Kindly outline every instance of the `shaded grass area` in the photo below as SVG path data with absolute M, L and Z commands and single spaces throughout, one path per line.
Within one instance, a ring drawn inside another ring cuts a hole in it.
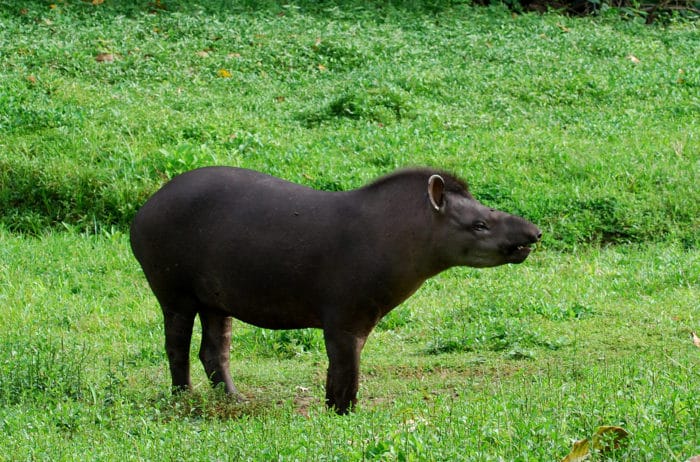
M 573 440 L 588 436 L 600 425 L 621 425 L 632 434 L 624 447 L 606 457 L 616 460 L 683 459 L 700 451 L 700 408 L 697 403 L 698 353 L 688 334 L 699 325 L 700 253 L 670 244 L 583 249 L 576 253 L 537 251 L 525 265 L 480 270 L 458 269 L 441 274 L 388 316 L 371 337 L 364 352 L 359 412 L 344 419 L 325 413 L 322 399 L 326 365 L 325 352 L 316 331 L 274 333 L 235 323 L 231 365 L 235 382 L 250 401 L 240 405 L 209 389 L 193 348 L 194 393 L 171 398 L 159 309 L 129 252 L 127 238 L 119 232 L 90 236 L 56 232 L 35 239 L 0 232 L 0 299 L 6 308 L 0 314 L 4 333 L 0 343 L 0 423 L 6 436 L 0 444 L 3 451 L 36 459 L 72 460 L 77 451 L 93 458 L 245 458 L 418 459 L 547 460 L 566 455 Z M 456 339 L 458 348 L 434 349 L 443 339 Z M 198 345 L 199 329 L 192 344 Z
M 0 11 L 4 21 L 0 72 L 6 89 L 0 97 L 0 224 L 13 231 L 38 234 L 49 228 L 86 230 L 125 229 L 136 210 L 167 178 L 202 165 L 223 164 L 254 168 L 324 190 L 356 188 L 378 175 L 406 165 L 431 165 L 448 169 L 468 179 L 476 196 L 488 204 L 525 215 L 545 229 L 545 245 L 568 250 L 582 243 L 653 242 L 670 239 L 698 245 L 698 154 L 699 75 L 694 56 L 699 43 L 696 26 L 690 22 L 651 28 L 632 22 L 564 18 L 556 15 L 512 15 L 498 8 L 476 9 L 456 4 L 431 12 L 424 9 L 337 4 L 248 7 L 236 11 L 210 4 L 177 8 L 154 11 L 145 1 L 119 6 L 63 2 L 52 8 L 38 1 L 23 9 L 5 4 Z M 109 55 L 113 61 L 97 61 L 97 55 Z

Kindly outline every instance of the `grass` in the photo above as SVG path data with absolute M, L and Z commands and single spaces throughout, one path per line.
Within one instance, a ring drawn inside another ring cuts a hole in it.
M 631 435 L 619 450 L 594 455 L 594 460 L 683 460 L 700 453 L 699 351 L 690 340 L 690 331 L 700 330 L 700 188 L 698 24 L 675 19 L 653 27 L 611 16 L 573 19 L 555 14 L 514 15 L 502 8 L 475 8 L 456 2 L 187 2 L 42 2 L 0 2 L 0 313 L 0 454 L 12 460 L 269 460 L 555 460 L 567 454 L 574 440 L 590 437 L 599 425 L 622 425 Z M 326 413 L 322 402 L 326 360 L 319 331 L 271 332 L 235 323 L 232 356 L 233 380 L 250 401 L 240 405 L 209 389 L 193 348 L 194 393 L 170 397 L 160 312 L 128 247 L 127 226 L 137 207 L 167 179 L 180 172 L 208 164 L 240 165 L 327 190 L 348 189 L 403 165 L 434 165 L 462 175 L 482 202 L 526 216 L 544 229 L 545 241 L 524 265 L 486 270 L 454 269 L 435 278 L 379 324 L 364 352 L 359 412 L 341 419 Z
M 19 459 L 73 460 L 74 454 L 90 454 L 92 459 L 215 458 L 349 459 L 374 458 L 513 460 L 541 460 L 565 456 L 572 440 L 588 436 L 601 424 L 621 425 L 632 434 L 614 460 L 680 460 L 700 451 L 700 408 L 697 403 L 698 351 L 689 340 L 689 331 L 698 325 L 700 253 L 665 244 L 643 247 L 588 248 L 578 253 L 537 252 L 528 265 L 480 271 L 459 268 L 439 276 L 395 312 L 373 333 L 364 355 L 360 410 L 348 419 L 327 415 L 322 404 L 325 358 L 322 346 L 315 342 L 291 355 L 283 337 L 261 336 L 258 329 L 239 323 L 235 324 L 232 367 L 237 385 L 251 402 L 235 404 L 208 388 L 202 368 L 194 361 L 195 392 L 180 398 L 170 398 L 159 311 L 131 256 L 125 235 L 85 236 L 62 232 L 33 240 L 5 233 L 0 236 L 3 252 L 3 335 L 0 366 L 0 420 L 8 437 L 2 441 L 3 452 L 20 455 Z M 437 339 L 458 339 L 464 346 L 448 352 L 434 350 Z M 486 341 L 473 340 L 473 331 L 485 333 Z M 526 350 L 526 354 L 512 355 L 515 348 Z
M 168 177 L 198 166 L 216 163 L 247 166 L 323 189 L 353 188 L 398 166 L 432 164 L 452 170 L 468 179 L 479 197 L 493 205 L 525 214 L 546 229 L 546 244 L 562 249 L 591 242 L 632 242 L 680 239 L 692 246 L 698 242 L 697 135 L 698 96 L 697 27 L 689 22 L 663 28 L 616 20 L 570 19 L 554 15 L 514 17 L 500 9 L 480 10 L 457 6 L 430 13 L 420 8 L 342 6 L 259 7 L 240 11 L 207 3 L 201 16 L 196 5 L 146 15 L 146 8 L 59 2 L 53 9 L 37 1 L 24 10 L 5 5 L 2 78 L 7 89 L 0 100 L 3 155 L 0 159 L 0 222 L 13 231 L 37 234 L 48 226 L 62 228 L 64 223 L 82 230 L 116 226 L 124 230 L 138 207 Z M 110 54 L 114 62 L 97 62 L 97 55 Z

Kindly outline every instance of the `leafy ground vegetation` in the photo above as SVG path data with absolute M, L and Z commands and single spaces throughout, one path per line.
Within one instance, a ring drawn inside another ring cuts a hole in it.
M 513 13 L 501 7 L 477 8 L 455 2 L 193 2 L 0 1 L 0 397 L 0 458 L 27 460 L 559 460 L 602 425 L 622 426 L 629 434 L 616 448 L 591 453 L 593 460 L 684 460 L 700 453 L 700 351 L 691 341 L 691 331 L 700 330 L 700 70 L 698 25 L 673 15 L 648 27 L 643 17 L 622 20 L 617 12 L 584 18 Z M 524 215 L 541 226 L 546 238 L 524 265 L 486 270 L 454 269 L 435 278 L 382 322 L 364 350 L 360 410 L 342 419 L 325 412 L 322 402 L 326 360 L 321 337 L 317 331 L 272 332 L 235 324 L 232 358 L 233 379 L 251 402 L 237 405 L 208 387 L 194 350 L 196 391 L 177 398 L 170 397 L 159 310 L 128 247 L 127 226 L 139 205 L 167 179 L 182 171 L 212 163 L 251 167 L 323 190 L 351 189 L 400 166 L 434 165 L 464 176 L 481 202 Z

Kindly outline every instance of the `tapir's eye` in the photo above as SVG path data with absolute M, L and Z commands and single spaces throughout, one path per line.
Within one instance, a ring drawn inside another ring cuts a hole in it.
M 472 226 L 475 231 L 486 231 L 489 229 L 486 223 L 482 221 L 476 221 Z

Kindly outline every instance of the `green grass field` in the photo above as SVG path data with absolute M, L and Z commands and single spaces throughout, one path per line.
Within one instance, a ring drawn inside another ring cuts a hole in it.
M 203 0 L 183 6 L 171 1 L 0 1 L 0 360 L 0 460 L 562 460 L 577 439 L 590 438 L 600 425 L 622 426 L 629 434 L 615 450 L 593 451 L 592 460 L 684 461 L 700 452 L 700 349 L 692 344 L 690 332 L 700 330 L 700 36 L 697 23 L 672 18 L 651 27 L 610 10 L 596 18 L 514 14 L 500 7 L 476 8 L 457 2 L 242 2 Z M 128 224 L 141 203 L 173 174 L 210 164 L 242 165 L 324 190 L 350 189 L 401 166 L 428 165 L 450 170 L 469 181 L 473 194 L 486 204 L 525 216 L 542 227 L 545 240 L 523 265 L 480 270 L 457 268 L 437 276 L 380 323 L 363 353 L 359 410 L 340 418 L 323 409 L 326 354 L 319 331 L 266 331 L 236 322 L 232 350 L 233 379 L 250 402 L 238 405 L 209 387 L 193 347 L 194 393 L 170 397 L 160 311 L 128 246 Z

